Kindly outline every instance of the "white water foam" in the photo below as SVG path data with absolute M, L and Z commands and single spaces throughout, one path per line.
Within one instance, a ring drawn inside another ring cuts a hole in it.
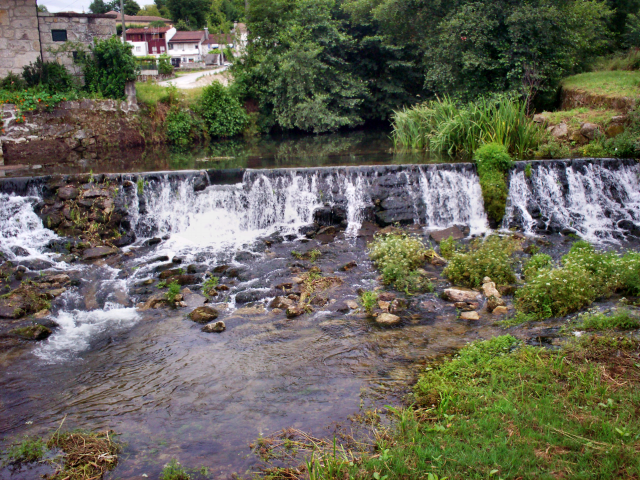
M 73 310 L 69 311 L 60 311 L 54 319 L 61 327 L 42 344 L 35 349 L 34 354 L 46 362 L 52 363 L 71 359 L 90 348 L 91 340 L 106 332 L 112 333 L 130 328 L 138 321 L 140 317 L 135 308 L 123 308 L 119 305 L 108 303 L 104 309 L 88 311 Z
M 44 227 L 42 221 L 34 212 L 33 205 L 40 199 L 31 196 L 23 197 L 14 195 L 0 194 L 0 250 L 5 258 L 13 260 L 18 259 L 47 258 L 42 252 L 42 248 L 51 240 L 59 237 L 54 232 Z M 13 250 L 21 253 L 16 255 Z M 24 255 L 25 251 L 29 255 Z
M 552 222 L 563 228 L 575 229 L 584 239 L 594 243 L 607 242 L 615 242 L 623 233 L 618 224 L 625 219 L 635 223 L 640 222 L 640 167 L 636 165 L 620 165 L 613 169 L 599 163 L 587 164 L 578 169 L 567 162 L 562 168 L 556 164 L 540 165 L 532 170 L 530 178 L 526 178 L 524 171 L 515 172 L 511 177 L 510 190 L 505 218 L 505 227 L 518 217 L 526 234 L 534 234 L 538 225 L 537 221 L 526 208 L 530 203 L 539 207 L 542 217 L 546 217 L 545 225 Z M 568 186 L 564 192 L 560 175 L 566 175 Z

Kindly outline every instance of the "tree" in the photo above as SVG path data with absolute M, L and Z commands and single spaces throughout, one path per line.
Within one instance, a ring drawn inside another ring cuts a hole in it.
M 127 82 L 136 81 L 138 70 L 137 64 L 132 54 L 132 45 L 128 43 L 122 43 L 118 37 L 114 36 L 107 40 L 97 40 L 90 48 L 90 54 L 79 55 L 78 61 L 84 64 L 85 87 L 89 92 L 100 94 L 108 98 L 120 99 L 125 97 L 125 86 Z
M 104 14 L 110 11 L 110 5 L 112 4 L 108 4 L 103 0 L 93 0 L 91 4 L 89 6 L 89 10 L 91 13 L 98 14 Z
M 134 0 L 124 0 L 124 11 L 125 15 L 129 15 L 134 16 L 140 11 L 140 7 L 138 3 Z M 111 3 L 107 4 L 108 11 L 113 11 L 120 12 L 120 0 L 113 0 Z M 103 1 L 101 0 L 94 0 L 94 2 L 99 1 Z
M 137 15 L 144 16 L 155 16 L 160 17 L 162 16 L 157 6 L 155 4 L 153 5 L 146 5 L 141 8 L 137 14 Z
M 166 4 L 166 0 L 154 0 L 155 5 L 163 18 L 171 18 L 171 14 Z
M 208 0 L 166 0 L 166 5 L 171 14 L 171 18 L 175 22 L 182 20 L 194 29 L 199 29 L 205 27 L 207 20 L 207 14 L 209 11 L 209 4 Z
M 37 8 L 38 12 L 47 13 L 48 13 L 48 8 L 44 5 L 38 5 Z

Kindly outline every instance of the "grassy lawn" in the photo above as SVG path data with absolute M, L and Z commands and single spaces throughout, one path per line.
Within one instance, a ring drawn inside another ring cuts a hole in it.
M 615 71 L 600 71 L 580 74 L 566 78 L 562 83 L 563 88 L 571 90 L 576 90 L 592 94 L 614 97 L 634 97 L 640 95 L 640 71 L 626 71 L 619 70 Z
M 337 478 L 374 479 L 534 479 L 582 478 L 587 479 L 640 478 L 640 345 L 638 341 L 608 333 L 604 335 L 585 336 L 556 351 L 523 345 L 512 336 L 507 335 L 466 346 L 453 359 L 427 369 L 415 387 L 415 403 L 413 407 L 394 411 L 397 418 L 393 429 L 379 429 L 375 454 L 368 454 L 354 461 L 339 451 L 317 458 L 311 476 L 312 480 Z
M 553 126 L 564 122 L 575 130 L 579 129 L 581 124 L 587 122 L 594 123 L 603 126 L 608 125 L 612 117 L 621 114 L 615 109 L 597 108 L 581 107 L 570 110 L 551 112 L 543 112 L 542 115 L 546 117 Z
M 138 102 L 150 106 L 156 105 L 159 103 L 173 104 L 179 100 L 186 106 L 193 107 L 201 96 L 204 87 L 182 90 L 175 89 L 170 87 L 164 87 L 152 82 L 136 82 L 136 94 Z

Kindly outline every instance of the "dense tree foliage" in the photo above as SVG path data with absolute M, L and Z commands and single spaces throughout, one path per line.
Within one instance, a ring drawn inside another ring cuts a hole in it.
M 207 15 L 210 9 L 210 0 L 166 0 L 166 5 L 171 15 L 171 18 L 175 21 L 183 20 L 191 29 L 200 29 L 207 25 Z
M 233 69 L 245 95 L 258 103 L 265 126 L 320 132 L 356 125 L 371 119 L 386 119 L 394 109 L 444 94 L 465 101 L 497 92 L 510 92 L 544 101 L 553 98 L 561 78 L 584 68 L 588 60 L 612 47 L 615 35 L 624 32 L 628 16 L 637 11 L 636 0 L 621 2 L 598 0 L 533 0 L 526 2 L 507 0 L 292 0 L 252 0 L 248 14 L 249 44 L 247 57 L 236 61 Z M 618 2 L 628 9 L 622 20 L 618 19 Z
M 120 12 L 120 0 L 113 0 L 109 2 L 105 2 L 104 0 L 93 0 L 89 7 L 90 11 L 95 14 L 103 14 L 112 11 Z M 127 15 L 136 15 L 140 11 L 140 7 L 138 3 L 134 0 L 124 0 L 124 13 Z

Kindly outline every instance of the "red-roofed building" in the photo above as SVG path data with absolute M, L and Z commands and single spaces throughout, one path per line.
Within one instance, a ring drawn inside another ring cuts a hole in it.
M 154 16 L 150 16 L 128 15 L 125 14 L 125 26 L 138 25 L 144 26 L 148 26 L 154 22 L 164 22 L 167 26 L 171 26 L 173 22 L 171 19 L 167 19 L 160 17 Z M 106 14 L 113 15 L 117 15 L 118 24 L 121 20 L 121 14 L 115 11 L 111 11 Z
M 126 40 L 133 45 L 133 52 L 134 56 L 143 56 L 154 55 L 156 56 L 167 53 L 168 47 L 168 40 L 172 38 L 176 33 L 176 29 L 173 27 L 156 27 L 130 28 L 126 30 Z

